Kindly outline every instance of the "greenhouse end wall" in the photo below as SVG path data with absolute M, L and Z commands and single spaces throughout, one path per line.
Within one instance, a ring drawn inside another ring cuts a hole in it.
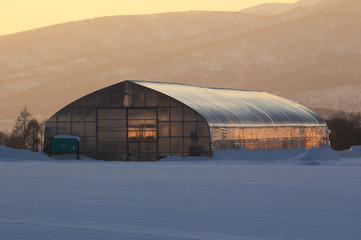
M 154 161 L 169 155 L 194 156 L 211 156 L 209 128 L 207 122 L 196 112 L 184 104 L 161 93 L 127 81 L 111 86 L 88 95 L 70 104 L 51 117 L 46 126 L 44 145 L 44 152 L 50 153 L 50 139 L 56 135 L 74 135 L 81 137 L 80 148 L 81 155 L 102 160 L 143 161 Z

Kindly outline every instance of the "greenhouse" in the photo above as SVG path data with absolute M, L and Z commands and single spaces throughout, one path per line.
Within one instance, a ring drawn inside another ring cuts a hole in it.
M 328 144 L 328 129 L 323 119 L 312 111 L 294 102 L 264 92 L 209 88 L 180 84 L 137 81 L 124 81 L 87 95 L 66 106 L 51 117 L 46 125 L 44 141 L 44 152 L 49 153 L 51 139 L 59 135 L 68 135 L 80 137 L 80 154 L 100 160 L 141 161 L 154 161 L 170 155 L 193 156 L 211 156 L 213 151 L 243 147 L 251 149 L 271 149 L 294 148 L 302 147 L 307 149 Z

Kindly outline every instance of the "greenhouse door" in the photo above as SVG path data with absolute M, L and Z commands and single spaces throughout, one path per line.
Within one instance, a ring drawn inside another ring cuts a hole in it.
M 112 108 L 99 108 L 97 111 L 97 151 L 98 159 L 111 160 L 116 160 L 127 161 L 127 145 L 126 130 L 127 132 L 126 123 L 126 109 Z
M 157 113 L 155 108 L 129 108 L 127 111 L 128 128 L 127 129 L 128 153 L 128 161 L 157 161 L 157 124 L 156 117 Z

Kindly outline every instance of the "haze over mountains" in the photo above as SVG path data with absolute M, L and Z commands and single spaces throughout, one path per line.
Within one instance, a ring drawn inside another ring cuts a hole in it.
M 136 79 L 149 81 L 176 82 L 203 86 L 259 90 L 265 91 L 285 97 L 312 108 L 327 108 L 335 110 L 361 111 L 361 29 L 361 0 L 323 0 L 313 1 L 305 0 L 294 4 L 282 5 L 271 5 L 252 8 L 237 12 L 187 12 L 132 16 L 106 17 L 62 24 L 0 37 L 0 129 L 10 127 L 18 114 L 26 104 L 31 113 L 40 119 L 48 118 L 62 107 L 84 95 L 98 89 L 128 79 Z

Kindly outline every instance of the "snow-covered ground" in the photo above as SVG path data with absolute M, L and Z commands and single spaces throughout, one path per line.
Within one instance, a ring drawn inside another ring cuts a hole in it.
M 335 152 L 329 148 L 305 150 L 276 150 L 253 151 L 244 149 L 218 152 L 211 158 L 188 158 L 172 157 L 156 162 L 106 162 L 87 159 L 79 160 L 55 160 L 23 150 L 15 150 L 0 146 L 0 240 L 41 240 L 120 239 L 131 240 L 138 239 L 175 240 L 205 239 L 210 240 L 245 239 L 249 240 L 272 239 L 320 239 L 357 240 L 361 239 L 361 148 L 355 148 L 351 151 Z

